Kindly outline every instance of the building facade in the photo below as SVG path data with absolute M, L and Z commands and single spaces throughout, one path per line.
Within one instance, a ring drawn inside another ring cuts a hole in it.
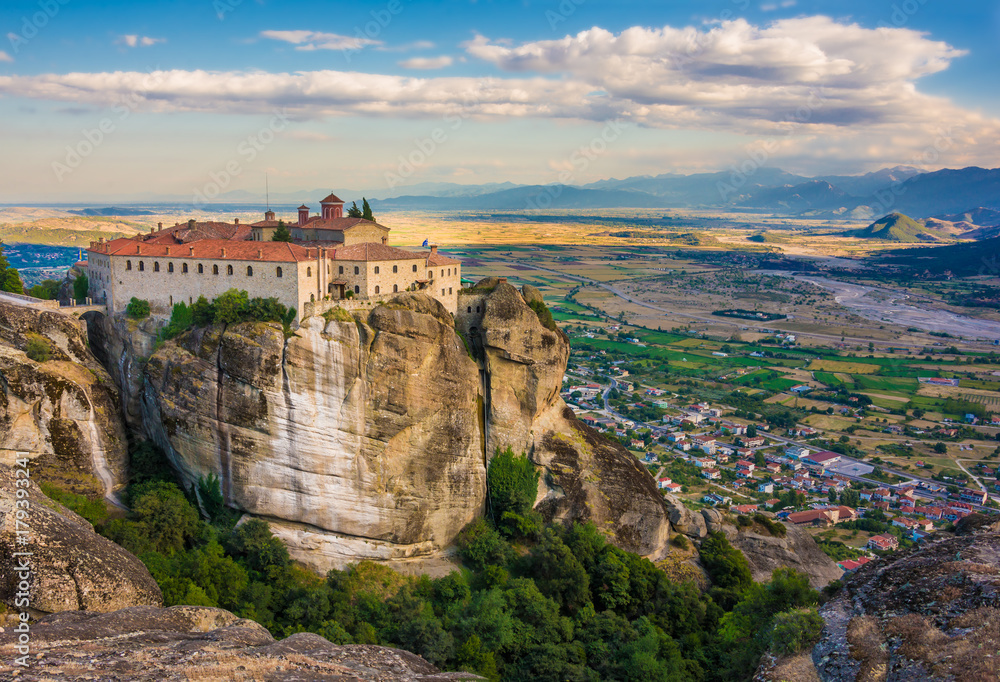
M 323 216 L 309 219 L 312 229 L 292 234 L 292 242 L 270 241 L 278 224 L 270 210 L 262 222 L 247 226 L 239 223 L 197 222 L 193 220 L 164 229 L 161 225 L 147 235 L 90 243 L 87 266 L 91 298 L 107 305 L 109 313 L 123 311 L 133 297 L 148 301 L 153 315 L 169 316 L 174 305 L 181 302 L 191 304 L 201 296 L 211 300 L 230 289 L 245 290 L 250 298 L 276 298 L 284 305 L 301 312 L 308 302 L 347 299 L 382 300 L 404 291 L 422 291 L 439 300 L 453 315 L 457 312 L 458 294 L 461 284 L 461 262 L 439 253 L 434 245 L 427 251 L 415 252 L 387 245 L 389 228 L 358 218 L 343 218 L 332 194 L 323 201 Z

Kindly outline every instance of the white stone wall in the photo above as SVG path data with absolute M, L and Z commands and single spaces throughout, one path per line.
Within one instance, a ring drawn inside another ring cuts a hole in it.
M 111 312 L 123 311 L 132 297 L 149 301 L 152 315 L 169 316 L 173 305 L 182 301 L 191 304 L 203 295 L 210 301 L 226 291 L 233 288 L 247 291 L 249 297 L 276 298 L 286 306 L 301 309 L 300 291 L 307 263 L 258 261 L 252 260 L 180 258 L 176 257 L 152 257 L 144 255 L 116 255 L 111 257 L 113 286 L 108 300 Z M 188 264 L 188 273 L 183 272 L 183 264 Z M 282 268 L 282 277 L 277 276 L 277 268 Z M 233 275 L 228 274 L 228 266 L 233 267 Z M 247 273 L 248 266 L 253 268 L 252 276 Z M 174 272 L 169 271 L 169 264 L 173 264 Z M 314 276 L 316 263 L 311 263 Z M 218 267 L 218 275 L 214 274 L 214 267 Z M 154 268 L 159 262 L 159 272 Z M 199 274 L 198 265 L 204 270 Z
M 448 310 L 454 314 L 458 313 L 458 293 L 461 288 L 461 274 L 459 265 L 445 265 L 426 269 L 425 278 L 429 280 L 427 287 L 428 292 L 443 303 Z

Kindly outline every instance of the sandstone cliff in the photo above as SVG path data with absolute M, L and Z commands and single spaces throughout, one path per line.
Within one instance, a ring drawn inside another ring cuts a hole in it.
M 138 559 L 116 544 L 97 534 L 87 521 L 45 496 L 32 480 L 28 487 L 18 486 L 16 470 L 0 464 L 0 602 L 14 606 L 21 578 L 14 570 L 20 560 L 13 555 L 18 552 L 31 552 L 29 585 L 30 613 L 51 613 L 70 610 L 109 611 L 137 605 L 160 605 L 162 601 L 160 590 L 146 568 Z M 26 499 L 29 504 L 22 526 L 16 526 L 17 502 Z M 16 529 L 30 528 L 26 544 L 19 543 Z M 28 491 L 28 498 L 16 498 L 19 488 Z
M 0 302 L 0 459 L 0 463 L 11 465 L 18 452 L 27 452 L 39 477 L 60 482 L 81 492 L 99 492 L 109 496 L 124 483 L 127 471 L 127 452 L 125 432 L 119 417 L 118 393 L 108 374 L 89 352 L 82 324 L 59 312 L 38 310 Z M 49 360 L 40 362 L 30 359 L 26 353 L 30 341 L 47 349 Z
M 90 679 L 156 682 L 199 680 L 266 680 L 270 682 L 336 680 L 390 681 L 473 680 L 482 678 L 466 673 L 442 673 L 419 656 L 400 650 L 376 646 L 337 646 L 315 634 L 299 633 L 277 642 L 261 625 L 220 609 L 201 607 L 177 606 L 167 609 L 137 606 L 105 614 L 86 612 L 65 613 L 46 617 L 31 626 L 31 652 L 25 669 L 14 664 L 20 655 L 15 646 L 15 632 L 0 632 L 0 671 L 6 678 L 33 682 Z
M 164 449 L 188 483 L 208 474 L 218 474 L 227 504 L 267 519 L 295 558 L 320 571 L 362 559 L 402 560 L 433 554 L 451 545 L 459 531 L 482 512 L 485 496 L 485 466 L 482 427 L 477 407 L 481 399 L 478 368 L 455 333 L 450 314 L 433 298 L 417 294 L 401 296 L 353 319 L 307 318 L 287 344 L 279 326 L 249 323 L 196 330 L 155 352 L 146 367 L 140 399 L 146 432 Z

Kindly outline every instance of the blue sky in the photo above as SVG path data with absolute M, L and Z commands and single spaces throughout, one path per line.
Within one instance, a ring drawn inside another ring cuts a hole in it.
M 853 173 L 902 164 L 931 168 L 996 164 L 1000 126 L 1000 2 L 743 0 L 696 2 L 559 0 L 514 3 L 396 0 L 368 4 L 263 0 L 144 2 L 68 0 L 6 1 L 0 9 L 0 114 L 5 124 L 0 134 L 7 162 L 0 170 L 0 202 L 108 200 L 259 188 L 266 172 L 276 192 L 336 186 L 387 192 L 416 182 L 588 182 L 607 177 L 738 168 L 749 160 L 806 174 Z

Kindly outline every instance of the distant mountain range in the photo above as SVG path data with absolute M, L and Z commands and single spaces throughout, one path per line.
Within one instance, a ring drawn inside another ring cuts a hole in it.
M 866 239 L 872 239 L 905 243 L 935 241 L 939 239 L 922 225 L 908 216 L 898 213 L 891 213 L 874 222 L 862 230 L 847 231 L 845 235 Z
M 672 173 L 603 180 L 579 186 L 559 185 L 519 185 L 509 182 L 472 185 L 430 182 L 385 189 L 322 188 L 298 192 L 264 194 L 240 190 L 223 193 L 202 209 L 217 210 L 224 206 L 263 205 L 268 199 L 272 207 L 285 207 L 312 202 L 332 191 L 348 203 L 367 197 L 375 210 L 495 210 L 637 208 L 689 208 L 772 213 L 821 219 L 840 218 L 859 220 L 874 219 L 895 211 L 921 219 L 933 216 L 983 228 L 1000 222 L 1000 170 L 974 167 L 926 172 L 916 168 L 899 166 L 860 175 L 809 177 L 793 174 L 777 168 L 759 167 L 746 174 L 736 170 L 686 175 Z M 161 196 L 144 200 L 181 205 L 191 204 L 191 197 Z M 945 218 L 963 216 L 959 222 Z

